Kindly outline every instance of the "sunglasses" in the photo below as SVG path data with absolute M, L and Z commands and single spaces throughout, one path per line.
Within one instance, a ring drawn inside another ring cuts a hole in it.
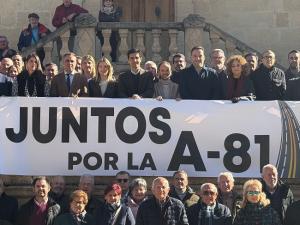
M 207 196 L 211 195 L 212 196 L 216 194 L 216 192 L 208 191 L 203 191 L 203 195 Z
M 116 180 L 120 183 L 127 183 L 128 181 L 128 179 L 118 179 Z
M 260 193 L 260 191 L 249 191 L 248 190 L 247 195 L 252 196 L 259 195 Z

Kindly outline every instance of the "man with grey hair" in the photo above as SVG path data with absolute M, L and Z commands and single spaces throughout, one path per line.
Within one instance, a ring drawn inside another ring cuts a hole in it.
M 221 172 L 218 177 L 218 196 L 217 201 L 220 203 L 225 205 L 230 209 L 232 216 L 233 220 L 235 218 L 237 210 L 240 206 L 240 204 L 242 200 L 242 196 L 237 193 L 234 189 L 234 179 L 232 173 L 228 172 Z
M 225 60 L 226 60 L 224 51 L 221 49 L 213 49 L 210 54 L 211 64 L 210 64 L 213 69 L 215 69 L 219 76 L 227 76 L 225 70 L 226 72 Z
M 92 194 L 94 190 L 94 176 L 87 174 L 85 174 L 80 177 L 80 179 L 78 189 L 83 191 L 87 193 L 88 197 L 88 203 L 85 208 L 88 213 L 95 217 L 98 208 L 103 206 L 104 203 L 94 197 Z
M 195 194 L 195 193 L 189 185 L 188 187 L 188 176 L 186 172 L 187 171 L 181 170 L 174 172 L 173 177 L 172 184 L 169 195 L 174 198 L 178 199 L 179 200 L 184 204 L 186 209 L 197 203 L 199 200 L 199 196 Z
M 9 68 L 13 65 L 13 61 L 9 58 L 2 58 L 0 66 L 0 96 L 11 96 L 12 88 L 12 81 L 10 77 L 8 76 L 8 72 Z
M 287 211 L 288 206 L 292 204 L 294 199 L 293 194 L 289 186 L 281 181 L 278 177 L 278 173 L 277 169 L 274 165 L 270 164 L 268 164 L 263 167 L 262 172 L 262 179 L 263 189 L 262 189 L 265 193 L 268 199 L 270 200 L 272 208 L 274 208 L 277 212 L 280 217 L 281 221 L 283 221 L 285 217 L 286 209 Z
M 256 100 L 282 100 L 284 96 L 286 89 L 286 83 L 285 74 L 282 70 L 275 66 L 276 59 L 275 54 L 272 50 L 268 50 L 262 53 L 262 64 L 255 71 L 250 74 L 254 87 L 256 96 Z
M 174 198 L 167 196 L 170 190 L 169 183 L 167 179 L 163 177 L 158 177 L 153 180 L 152 185 L 152 189 L 153 197 L 148 199 L 141 204 L 137 213 L 136 225 L 154 225 L 152 224 L 159 225 L 169 224 L 178 225 L 188 225 L 188 222 L 184 206 L 182 202 Z
M 12 58 L 16 53 L 16 51 L 12 49 L 9 48 L 9 42 L 6 36 L 2 36 L 1 34 L 0 39 L 0 61 L 3 58 Z
M 16 198 L 9 196 L 5 193 L 5 189 L 3 180 L 1 176 L 0 177 L 0 224 L 7 222 L 11 223 L 12 225 L 14 222 L 17 214 L 18 208 L 18 202 Z
M 68 196 L 65 194 L 66 184 L 65 180 L 63 176 L 55 176 L 51 179 L 50 186 L 51 184 L 51 189 L 49 193 L 49 197 L 53 199 L 54 201 L 60 205 L 61 209 L 61 213 L 64 213 L 69 211 L 69 196 Z
M 226 206 L 216 201 L 218 194 L 217 188 L 214 184 L 210 183 L 203 183 L 200 188 L 200 194 L 201 200 L 196 204 L 192 206 L 187 210 L 188 219 L 190 225 L 232 225 L 232 219 L 230 209 Z
M 155 82 L 158 81 L 157 68 L 157 66 L 155 62 L 153 61 L 147 61 L 146 63 L 145 61 L 144 67 L 145 71 L 152 73 L 153 77 L 153 81 Z

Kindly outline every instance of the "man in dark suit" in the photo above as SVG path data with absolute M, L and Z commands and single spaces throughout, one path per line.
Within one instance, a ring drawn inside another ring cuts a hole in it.
M 152 98 L 154 93 L 153 76 L 150 72 L 146 72 L 145 70 L 141 68 L 141 59 L 142 61 L 141 52 L 139 49 L 130 49 L 127 54 L 128 58 L 128 62 L 130 66 L 130 70 L 123 73 L 119 75 L 118 86 L 118 94 L 120 98 L 130 98 L 135 99 L 148 98 Z
M 76 72 L 75 70 L 76 64 L 76 56 L 75 54 L 71 52 L 72 53 L 66 53 L 63 57 L 64 71 L 54 77 L 51 83 L 50 96 L 53 97 L 72 97 L 70 96 L 79 97 L 87 97 L 88 95 L 87 84 L 87 80 L 85 76 Z

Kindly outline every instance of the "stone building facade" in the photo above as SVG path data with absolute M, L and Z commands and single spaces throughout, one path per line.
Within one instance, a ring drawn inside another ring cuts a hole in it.
M 243 42 L 260 51 L 267 49 L 273 49 L 278 56 L 278 60 L 282 65 L 287 65 L 287 53 L 292 49 L 297 48 L 300 37 L 300 0 L 202 0 L 174 0 L 174 15 L 175 21 L 180 22 L 191 13 L 198 14 L 206 19 L 207 22 L 211 23 L 224 30 Z M 0 22 L 0 34 L 8 36 L 11 48 L 16 48 L 20 31 L 27 26 L 27 15 L 32 12 L 37 12 L 40 16 L 40 22 L 46 25 L 54 31 L 51 21 L 56 6 L 62 3 L 62 0 L 8 0 L 10 1 L 0 0 L 1 5 Z M 81 5 L 97 18 L 102 0 L 73 0 L 73 2 Z M 209 45 L 204 42 L 204 46 Z M 147 0 L 155 2 L 155 0 Z

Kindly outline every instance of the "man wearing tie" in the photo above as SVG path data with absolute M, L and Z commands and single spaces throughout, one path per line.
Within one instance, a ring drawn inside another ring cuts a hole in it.
M 86 97 L 88 96 L 87 85 L 87 80 L 85 76 L 76 72 L 75 68 L 76 66 L 76 56 L 74 53 L 70 52 L 71 53 L 66 53 L 63 57 L 63 65 L 64 71 L 53 78 L 52 82 L 51 83 L 50 96 L 53 97 Z

